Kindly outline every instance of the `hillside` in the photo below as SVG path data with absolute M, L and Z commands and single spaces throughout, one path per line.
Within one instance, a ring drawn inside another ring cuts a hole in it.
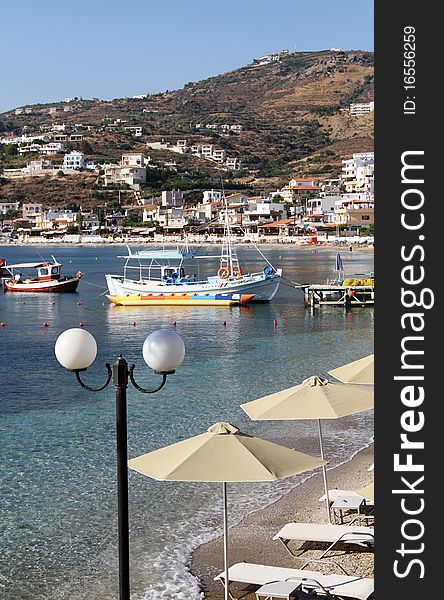
M 228 182 L 234 178 L 245 184 L 254 185 L 255 181 L 286 182 L 291 174 L 329 177 L 339 173 L 342 158 L 356 152 L 373 150 L 373 116 L 350 117 L 347 109 L 350 102 L 373 100 L 373 53 L 359 51 L 337 52 L 322 51 L 288 54 L 269 64 L 252 64 L 203 81 L 187 83 L 182 89 L 152 95 L 142 98 L 123 98 L 110 101 L 82 100 L 24 107 L 21 114 L 11 111 L 0 115 L 0 131 L 29 132 L 52 123 L 65 123 L 82 132 L 90 147 L 89 159 L 100 161 L 117 160 L 123 150 L 143 150 L 155 160 L 157 154 L 146 147 L 146 143 L 163 140 L 173 142 L 180 138 L 187 139 L 187 144 L 210 143 L 227 150 L 228 155 L 240 157 L 243 172 L 223 173 Z M 207 177 L 220 176 L 220 168 L 202 159 L 166 152 L 177 164 L 178 173 L 189 172 Z M 137 138 L 122 130 L 124 126 L 143 126 L 143 136 Z M 241 133 L 222 131 L 221 124 L 242 125 Z M 206 125 L 219 126 L 208 130 Z M 156 192 L 156 184 L 149 191 Z M 8 161 L 3 160 L 3 166 L 8 166 Z

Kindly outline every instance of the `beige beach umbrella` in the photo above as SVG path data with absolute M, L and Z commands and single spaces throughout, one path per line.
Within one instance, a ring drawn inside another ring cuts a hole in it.
M 374 502 L 374 483 L 372 483 L 360 489 L 354 492 L 360 496 L 361 496 L 370 501 Z
M 130 468 L 142 474 L 158 480 L 201 482 L 221 482 L 223 486 L 224 526 L 225 600 L 229 599 L 228 582 L 228 531 L 227 508 L 227 482 L 241 482 L 272 481 L 320 467 L 324 461 L 276 444 L 240 432 L 238 428 L 226 422 L 219 422 L 210 427 L 207 432 L 135 458 L 127 462 Z
M 334 419 L 353 414 L 373 408 L 374 402 L 374 387 L 369 385 L 346 384 L 329 381 L 317 376 L 313 376 L 304 380 L 302 384 L 275 393 L 241 405 L 241 407 L 252 420 L 294 420 L 317 419 L 318 425 L 321 459 L 324 459 L 323 437 L 321 419 Z M 331 523 L 331 516 L 328 491 L 327 474 L 325 463 L 322 468 L 327 508 L 328 519 Z
M 366 384 L 373 385 L 374 383 L 374 354 L 362 358 L 327 372 L 340 381 L 344 383 Z

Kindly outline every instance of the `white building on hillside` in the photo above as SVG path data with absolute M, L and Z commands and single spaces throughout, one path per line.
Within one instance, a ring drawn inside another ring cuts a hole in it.
M 44 227 L 48 229 L 58 229 L 65 230 L 68 226 L 76 225 L 76 215 L 73 211 L 69 210 L 63 210 L 59 211 L 55 210 L 49 210 L 44 213 Z
M 353 116 L 362 116 L 369 113 L 374 112 L 374 101 L 372 101 L 368 103 L 354 103 L 350 104 L 350 115 Z
M 76 151 L 72 151 L 64 156 L 63 169 L 70 170 L 78 170 L 86 167 L 85 155 L 81 152 Z
M 62 153 L 65 151 L 65 147 L 63 143 L 57 143 L 53 142 L 53 143 L 46 144 L 41 146 L 40 151 L 43 154 L 51 154 Z
M 225 163 L 228 169 L 231 170 L 240 170 L 241 166 L 241 161 L 236 157 L 227 157 Z
M 1 202 L 0 205 L 0 214 L 6 215 L 5 214 L 9 211 L 17 211 L 19 208 L 19 203 L 17 202 Z
M 212 160 L 219 163 L 223 163 L 226 159 L 226 151 L 223 149 L 214 149 L 211 156 Z
M 306 214 L 309 216 L 319 216 L 329 214 L 333 214 L 335 210 L 337 203 L 341 201 L 341 196 L 325 196 L 317 198 L 308 199 L 306 205 Z
M 367 194 L 369 199 L 372 199 L 374 195 L 374 152 L 366 153 L 355 153 L 351 159 L 343 160 L 342 175 L 347 193 L 362 193 Z
M 144 167 L 146 162 L 146 159 L 144 155 L 140 153 L 128 153 L 124 154 L 123 153 L 120 163 L 121 166 L 125 166 Z
M 112 184 L 126 184 L 132 186 L 141 184 L 146 182 L 146 177 L 147 169 L 145 165 L 147 161 L 144 155 L 139 153 L 128 153 L 123 154 L 119 165 L 105 165 L 105 175 L 104 173 L 105 186 Z
M 184 193 L 180 190 L 170 190 L 166 191 L 162 191 L 162 206 L 179 207 L 183 206 L 184 200 Z
M 38 227 L 42 226 L 44 217 L 43 209 L 43 205 L 39 203 L 24 203 L 22 206 L 22 217 L 31 223 L 33 227 Z
M 212 202 L 219 202 L 221 201 L 223 196 L 221 191 L 212 189 L 213 190 L 207 190 L 203 192 L 203 202 L 204 204 Z

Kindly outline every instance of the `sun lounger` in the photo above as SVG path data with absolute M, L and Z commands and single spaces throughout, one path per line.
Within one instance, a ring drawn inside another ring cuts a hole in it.
M 373 596 L 374 588 L 374 580 L 342 575 L 325 575 L 320 572 L 297 569 L 276 567 L 243 562 L 235 564 L 228 569 L 229 583 L 237 582 L 249 585 L 262 586 L 268 583 L 280 581 L 300 581 L 302 589 L 314 592 L 320 596 L 343 598 L 349 598 L 357 600 L 368 600 Z M 225 573 L 221 573 L 214 579 L 220 581 L 224 584 Z M 231 599 L 235 597 L 230 593 Z
M 308 523 L 288 523 L 274 536 L 273 540 L 280 540 L 292 556 L 297 557 L 288 547 L 288 543 L 293 540 L 297 540 L 315 542 L 329 543 L 330 545 L 320 558 L 324 557 L 337 543 L 357 543 L 373 547 L 374 543 L 374 528 L 365 526 L 324 524 Z
M 347 496 L 355 496 L 360 497 L 365 499 L 367 505 L 372 505 L 373 503 L 369 499 L 365 498 L 359 494 L 356 493 L 356 491 L 348 490 L 333 489 L 329 489 L 328 493 L 329 495 L 329 499 L 330 503 L 332 503 L 339 498 Z M 320 502 L 325 502 L 326 497 L 324 493 L 319 499 Z

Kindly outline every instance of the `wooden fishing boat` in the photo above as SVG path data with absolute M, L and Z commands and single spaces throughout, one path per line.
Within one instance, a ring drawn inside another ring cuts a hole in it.
M 2 268 L 4 273 L 8 273 L 9 277 L 4 278 L 2 282 L 3 290 L 9 292 L 63 293 L 76 291 L 80 280 L 83 274 L 79 271 L 74 275 L 62 276 L 61 271 L 62 265 L 52 256 L 53 262 L 23 263 L 11 264 L 13 265 L 4 264 Z M 37 269 L 37 277 L 27 276 L 22 273 L 22 269 Z

